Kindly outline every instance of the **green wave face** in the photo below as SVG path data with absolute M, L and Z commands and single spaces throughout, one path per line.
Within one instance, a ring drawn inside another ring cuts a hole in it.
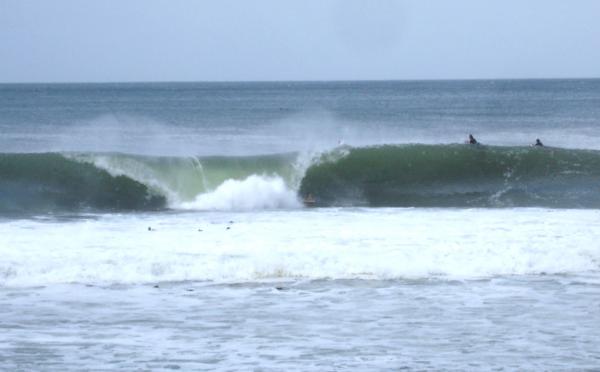
M 290 188 L 297 189 L 302 172 L 296 164 L 297 154 L 283 154 L 229 157 L 222 156 L 200 157 L 156 157 L 120 154 L 88 154 L 71 154 L 66 156 L 79 162 L 88 163 L 105 170 L 114 175 L 124 175 L 146 185 L 155 192 L 165 196 L 171 204 L 190 201 L 200 194 L 211 192 L 227 180 L 242 180 L 252 175 L 276 175 L 284 179 Z
M 305 195 L 312 194 L 320 205 L 363 206 L 493 207 L 532 206 L 574 208 L 600 208 L 600 151 L 529 147 L 509 147 L 458 145 L 388 145 L 386 146 L 348 149 L 345 156 L 329 158 L 328 154 L 307 170 L 300 187 L 300 194 Z
M 115 176 L 90 164 L 78 162 L 58 154 L 45 153 L 47 154 L 0 154 L 0 212 L 43 212 L 61 210 L 148 210 L 164 208 L 166 201 L 164 197 L 151 192 L 147 186 L 123 175 Z

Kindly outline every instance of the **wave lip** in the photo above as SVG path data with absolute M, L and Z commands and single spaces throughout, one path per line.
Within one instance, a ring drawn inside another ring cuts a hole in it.
M 542 207 L 565 208 L 600 208 L 600 151 L 551 148 L 454 145 L 416 145 L 390 145 L 348 149 L 343 156 L 335 157 L 326 154 L 307 170 L 300 187 L 300 195 L 314 195 L 320 205 L 331 206 L 389 206 L 412 207 Z

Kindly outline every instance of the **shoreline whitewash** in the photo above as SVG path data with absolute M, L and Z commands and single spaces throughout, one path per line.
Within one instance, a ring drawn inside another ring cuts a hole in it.
M 75 283 L 98 285 L 131 284 L 178 281 L 251 282 L 266 279 L 430 279 L 476 279 L 508 275 L 573 274 L 598 270 L 600 259 L 600 210 L 508 209 L 411 209 L 378 208 L 332 209 L 238 212 L 209 212 L 90 215 L 64 221 L 51 219 L 24 219 L 0 222 L 0 285 L 11 287 L 36 286 Z

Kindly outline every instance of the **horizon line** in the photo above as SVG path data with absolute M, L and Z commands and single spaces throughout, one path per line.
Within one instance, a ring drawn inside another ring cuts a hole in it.
M 16 85 L 69 84 L 179 84 L 212 83 L 216 84 L 237 83 L 333 83 L 356 82 L 435 82 L 470 81 L 516 81 L 539 80 L 598 80 L 600 77 L 520 77 L 518 78 L 425 78 L 403 79 L 332 79 L 328 80 L 310 79 L 303 80 L 299 79 L 281 80 L 154 80 L 108 81 L 29 81 L 19 82 L 1 81 L 0 85 Z

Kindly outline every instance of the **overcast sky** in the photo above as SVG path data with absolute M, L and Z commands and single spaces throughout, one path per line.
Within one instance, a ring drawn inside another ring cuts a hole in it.
M 0 82 L 178 81 L 425 79 L 491 78 L 600 77 L 600 0 L 244 0 L 0 0 Z

